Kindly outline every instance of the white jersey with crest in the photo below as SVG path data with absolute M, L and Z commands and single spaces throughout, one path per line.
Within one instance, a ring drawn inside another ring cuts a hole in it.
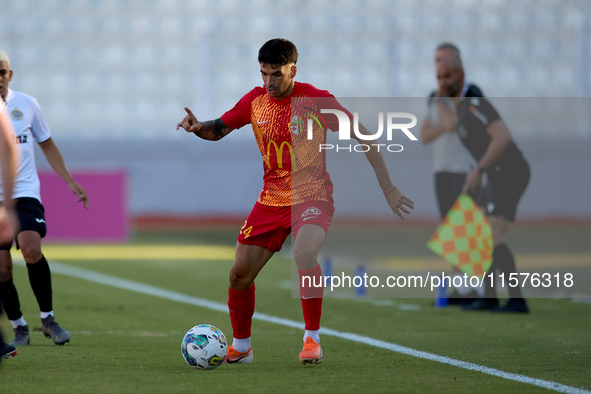
M 51 137 L 51 133 L 36 99 L 25 94 L 8 89 L 8 93 L 5 100 L 6 109 L 11 119 L 16 135 L 15 142 L 20 152 L 20 157 L 15 178 L 14 189 L 12 198 L 17 198 L 26 197 L 35 198 L 41 201 L 40 194 L 40 184 L 35 162 L 34 153 L 34 142 L 39 143 L 45 142 Z M 0 201 L 4 201 L 3 187 L 0 188 Z M 0 178 L 0 185 L 1 187 L 2 181 Z

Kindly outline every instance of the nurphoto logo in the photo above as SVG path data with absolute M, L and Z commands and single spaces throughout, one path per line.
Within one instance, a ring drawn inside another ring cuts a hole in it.
M 385 117 L 383 112 L 378 112 L 378 129 L 376 133 L 368 135 L 362 134 L 359 130 L 359 112 L 353 112 L 353 131 L 355 135 L 359 140 L 368 141 L 377 141 L 384 133 L 384 118 L 386 118 L 386 136 L 388 141 L 392 141 L 395 130 L 400 130 L 412 141 L 418 141 L 409 129 L 413 128 L 417 124 L 417 120 L 416 116 L 410 113 L 402 112 L 388 112 Z M 343 145 L 345 146 L 324 143 L 319 145 L 319 151 L 336 149 L 336 151 L 343 150 L 359 152 L 368 152 L 372 146 L 377 147 L 378 152 L 383 147 L 390 152 L 402 152 L 403 146 L 399 144 L 381 144 L 375 143 L 371 144 Z M 349 116 L 345 112 L 335 109 L 321 109 L 319 113 L 326 113 L 333 114 L 337 117 L 339 125 L 339 140 L 346 141 L 351 139 L 350 131 L 351 127 Z M 319 119 L 307 119 L 307 136 L 308 140 L 313 140 L 313 133 L 314 121 Z M 404 123 L 395 122 L 395 119 L 406 119 L 411 121 Z

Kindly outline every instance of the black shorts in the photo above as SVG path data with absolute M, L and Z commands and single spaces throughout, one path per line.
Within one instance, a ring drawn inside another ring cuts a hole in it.
M 46 229 L 46 224 L 44 212 L 44 208 L 40 201 L 34 198 L 16 198 L 16 210 L 20 223 L 20 232 L 25 231 L 34 231 L 40 234 L 41 238 L 45 237 L 47 228 Z M 13 242 L 0 245 L 0 250 L 10 250 Z M 18 241 L 17 243 L 17 249 L 19 249 Z
M 475 202 L 479 206 L 484 208 L 486 214 L 493 216 L 500 216 L 514 223 L 516 213 L 516 209 L 520 199 L 524 192 L 529 182 L 530 176 L 530 169 L 528 164 L 524 160 L 523 164 L 514 167 L 511 172 L 507 171 L 489 176 L 489 182 L 481 190 Z
M 446 215 L 462 192 L 465 183 L 466 173 L 437 172 L 435 175 L 435 186 L 438 204 L 441 218 L 443 219 Z

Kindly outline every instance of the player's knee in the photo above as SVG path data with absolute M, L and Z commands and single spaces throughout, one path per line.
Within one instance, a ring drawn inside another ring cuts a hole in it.
M 233 266 L 230 271 L 229 278 L 229 285 L 231 289 L 236 290 L 247 290 L 253 284 L 253 279 L 249 275 L 241 274 L 237 273 Z
M 502 217 L 498 216 L 492 216 L 488 215 L 487 218 L 491 226 L 494 246 L 498 246 L 504 242 L 504 235 L 508 228 L 509 224 L 507 220 Z
M 317 253 L 309 249 L 303 248 L 295 248 L 294 251 L 294 259 L 298 268 L 301 269 L 309 269 L 314 267 L 317 263 Z
M 24 245 L 20 245 L 22 254 L 27 264 L 33 264 L 38 262 L 42 258 L 42 254 L 40 245 L 30 245 L 26 244 Z
M 12 277 L 12 265 L 0 265 L 0 282 L 5 282 L 11 279 Z

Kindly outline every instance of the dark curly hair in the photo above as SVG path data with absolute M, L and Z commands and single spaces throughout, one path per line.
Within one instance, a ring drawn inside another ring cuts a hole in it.
M 291 42 L 285 39 L 279 38 L 268 40 L 260 49 L 258 56 L 259 63 L 265 63 L 282 66 L 291 63 L 297 63 L 298 53 L 296 46 Z

